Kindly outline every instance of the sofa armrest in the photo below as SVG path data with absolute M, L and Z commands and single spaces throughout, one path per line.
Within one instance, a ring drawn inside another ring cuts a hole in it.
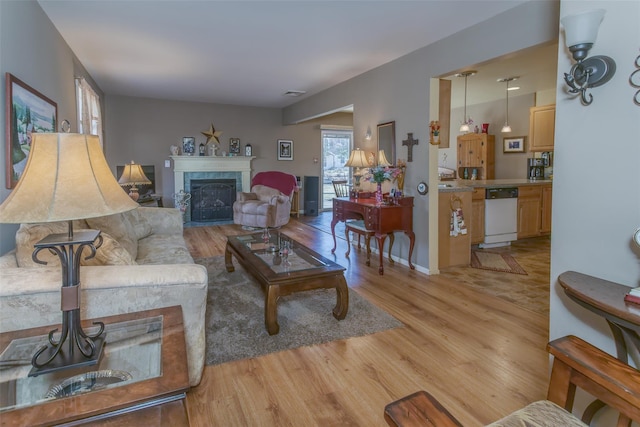
M 82 267 L 80 271 L 81 281 L 81 319 L 88 319 L 177 305 L 182 306 L 189 371 L 190 385 L 195 386 L 200 382 L 205 360 L 205 315 L 207 299 L 207 272 L 203 266 L 194 264 L 174 264 L 170 265 L 150 265 Z M 60 269 L 52 267 L 36 268 L 12 268 L 0 270 L 0 332 L 24 329 L 61 323 L 60 301 Z
M 277 195 L 272 197 L 271 196 L 270 203 L 272 205 L 283 204 L 288 202 L 290 199 L 288 196 L 284 195 Z
M 236 201 L 245 202 L 243 201 L 254 200 L 258 200 L 258 196 L 254 193 L 238 192 Z
M 182 214 L 178 209 L 172 208 L 144 207 L 137 208 L 139 212 L 150 224 L 155 234 L 182 234 L 183 230 L 183 219 Z

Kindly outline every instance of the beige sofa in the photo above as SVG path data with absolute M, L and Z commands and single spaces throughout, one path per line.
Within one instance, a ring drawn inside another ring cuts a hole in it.
M 205 268 L 193 262 L 183 237 L 183 225 L 180 211 L 175 209 L 141 207 L 130 212 L 82 221 L 74 221 L 74 230 L 90 228 L 101 230 L 104 241 L 93 260 L 82 260 L 81 275 L 81 318 L 86 319 L 176 305 L 182 305 L 190 383 L 193 387 L 200 382 L 205 360 L 205 316 L 207 293 L 207 273 Z M 16 235 L 16 249 L 0 257 L 0 332 L 57 324 L 61 322 L 60 301 L 61 272 L 58 258 L 42 250 L 38 257 L 49 262 L 45 267 L 31 260 L 34 243 L 51 233 L 64 233 L 67 229 L 67 223 L 21 225 Z

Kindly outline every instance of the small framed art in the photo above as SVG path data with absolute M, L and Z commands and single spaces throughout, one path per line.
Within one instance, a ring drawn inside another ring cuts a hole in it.
M 293 140 L 278 140 L 278 160 L 293 160 Z
M 524 135 L 519 137 L 515 137 L 503 138 L 503 153 L 520 153 L 524 152 L 525 139 Z
M 232 154 L 239 155 L 240 153 L 240 139 L 238 138 L 230 138 L 229 141 L 229 153 Z
M 195 137 L 183 137 L 183 155 L 192 156 L 194 155 L 195 151 Z

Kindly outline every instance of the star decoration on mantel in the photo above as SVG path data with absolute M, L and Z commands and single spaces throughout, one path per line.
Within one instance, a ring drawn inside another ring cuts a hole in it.
M 219 137 L 222 135 L 222 131 L 216 131 L 216 130 L 213 124 L 211 124 L 209 130 L 207 131 L 201 132 L 203 135 L 207 137 L 206 143 L 207 145 L 211 142 L 212 138 L 217 144 L 221 144 L 220 143 Z

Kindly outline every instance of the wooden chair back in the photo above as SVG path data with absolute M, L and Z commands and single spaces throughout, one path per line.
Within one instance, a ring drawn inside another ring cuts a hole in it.
M 347 180 L 334 180 L 332 182 L 336 196 L 337 197 L 349 197 L 349 191 L 350 189 Z

